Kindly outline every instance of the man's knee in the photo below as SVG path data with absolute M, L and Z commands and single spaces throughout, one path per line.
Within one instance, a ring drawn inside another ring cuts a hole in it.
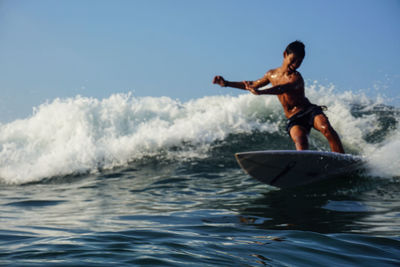
M 297 139 L 293 139 L 293 140 L 295 144 L 296 150 L 307 150 L 308 148 L 308 142 L 307 138 L 295 138 Z
M 314 128 L 323 134 L 323 135 L 328 136 L 333 132 L 334 132 L 334 130 L 330 124 L 328 118 L 323 114 L 319 114 L 321 115 L 316 116 L 314 120 Z
M 296 146 L 297 147 L 305 149 L 307 149 L 308 145 L 308 141 L 307 134 L 303 133 L 299 134 L 298 132 L 291 134 L 291 137 Z
M 295 143 L 296 147 L 300 147 L 304 149 L 308 148 L 308 143 L 307 139 L 299 139 L 295 141 Z
M 305 135 L 292 135 L 292 140 L 296 143 L 303 143 L 307 141 L 307 136 Z
M 320 131 L 323 135 L 329 139 L 329 138 L 337 136 L 337 133 L 336 132 L 330 124 L 329 123 L 321 127 Z

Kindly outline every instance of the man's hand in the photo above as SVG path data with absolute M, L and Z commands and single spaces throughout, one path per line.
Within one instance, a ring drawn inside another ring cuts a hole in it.
M 227 85 L 227 84 L 223 77 L 221 76 L 215 76 L 213 80 L 213 83 L 216 84 L 221 85 L 219 86 L 226 87 Z
M 243 81 L 244 86 L 245 84 L 245 89 L 249 91 L 253 94 L 255 95 L 259 95 L 260 93 L 257 89 L 253 87 L 253 82 L 247 81 Z

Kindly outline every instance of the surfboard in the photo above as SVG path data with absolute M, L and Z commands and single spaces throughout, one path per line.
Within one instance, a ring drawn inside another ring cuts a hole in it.
M 348 154 L 343 154 L 332 152 L 313 151 L 277 150 L 269 150 L 265 151 L 257 151 L 236 153 L 235 156 L 241 168 L 251 176 L 264 183 L 281 188 L 288 188 L 307 184 L 335 177 L 354 173 L 362 168 L 363 162 L 362 157 Z

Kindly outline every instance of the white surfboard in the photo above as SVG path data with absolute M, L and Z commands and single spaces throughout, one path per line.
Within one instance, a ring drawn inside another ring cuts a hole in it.
M 311 183 L 330 178 L 353 173 L 362 168 L 363 162 L 362 157 L 346 154 L 342 154 L 333 152 L 282 150 L 269 150 L 267 151 L 259 151 L 236 153 L 235 156 L 240 166 L 251 176 L 264 183 L 281 188 L 288 188 Z

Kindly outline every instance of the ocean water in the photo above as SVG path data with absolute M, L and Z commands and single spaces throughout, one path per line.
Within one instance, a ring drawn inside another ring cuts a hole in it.
M 328 106 L 327 116 L 341 137 L 347 152 L 365 157 L 368 167 L 364 173 L 288 190 L 281 190 L 261 183 L 245 174 L 236 163 L 233 154 L 242 150 L 295 149 L 285 131 L 285 118 L 276 97 L 245 94 L 237 96 L 214 96 L 182 102 L 166 97 L 150 97 L 140 98 L 127 94 L 116 94 L 104 99 L 81 97 L 54 100 L 37 107 L 30 117 L 0 125 L 0 265 L 5 266 L 324 266 L 400 266 L 400 109 L 386 104 L 383 99 L 374 99 L 352 92 L 338 93 L 333 89 L 313 83 L 306 89 L 311 102 Z M 315 130 L 310 137 L 311 150 L 329 150 L 327 142 Z

